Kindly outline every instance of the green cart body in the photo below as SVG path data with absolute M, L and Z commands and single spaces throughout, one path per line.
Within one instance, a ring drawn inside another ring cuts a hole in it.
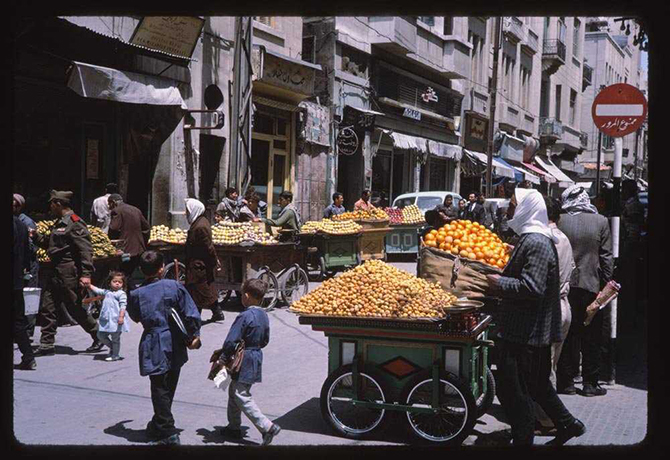
M 424 224 L 417 224 L 413 225 L 391 225 L 390 230 L 385 239 L 386 245 L 386 253 L 391 254 L 417 254 L 419 249 L 418 230 Z
M 360 242 L 362 233 L 351 234 L 347 235 L 332 235 L 320 232 L 315 234 L 301 233 L 299 236 L 301 246 L 305 247 L 308 254 L 306 268 L 308 272 L 318 270 L 319 274 L 318 279 L 322 280 L 328 272 L 332 273 L 356 266 L 361 264 L 360 251 Z

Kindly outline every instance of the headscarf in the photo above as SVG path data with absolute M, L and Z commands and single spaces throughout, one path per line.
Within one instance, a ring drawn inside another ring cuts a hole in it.
M 591 204 L 589 196 L 586 190 L 582 187 L 578 185 L 573 185 L 565 190 L 561 196 L 562 202 L 562 209 L 566 211 L 571 215 L 575 215 L 581 213 L 581 212 L 597 214 L 598 212 L 597 208 Z
M 18 194 L 13 194 L 13 199 L 19 203 L 20 208 L 23 208 L 25 204 L 25 199 L 22 195 Z
M 527 233 L 539 233 L 557 242 L 557 238 L 553 234 L 548 225 L 548 217 L 545 203 L 543 197 L 537 190 L 529 189 L 516 188 L 515 194 L 517 205 L 513 218 L 507 222 L 509 227 L 520 236 Z
M 204 213 L 205 207 L 203 203 L 195 199 L 188 198 L 185 200 L 186 204 L 186 208 L 188 212 L 187 215 L 187 220 L 189 224 L 193 224 L 194 221 Z

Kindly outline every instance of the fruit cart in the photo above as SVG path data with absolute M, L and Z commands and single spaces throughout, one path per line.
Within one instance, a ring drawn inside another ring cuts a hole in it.
M 362 220 L 358 222 L 363 228 L 359 246 L 360 254 L 360 261 L 375 259 L 387 260 L 386 251 L 385 238 L 390 231 L 389 220 Z
M 300 244 L 304 249 L 306 255 L 305 266 L 307 272 L 318 271 L 317 280 L 322 281 L 327 275 L 331 275 L 338 271 L 361 264 L 360 245 L 362 232 L 351 234 L 336 235 L 319 232 L 314 233 L 302 233 L 298 234 Z
M 450 307 L 445 319 L 404 319 L 324 316 L 299 314 L 299 323 L 311 326 L 313 330 L 324 332 L 329 344 L 328 376 L 322 387 L 320 401 L 322 415 L 330 427 L 340 435 L 350 438 L 360 439 L 380 430 L 390 419 L 391 412 L 401 413 L 411 432 L 420 439 L 444 445 L 459 445 L 471 432 L 476 420 L 491 407 L 495 392 L 495 381 L 488 365 L 488 347 L 493 344 L 488 339 L 488 327 L 492 317 L 472 306 Z
M 395 224 L 390 226 L 390 231 L 386 236 L 385 242 L 386 244 L 386 254 L 410 254 L 417 255 L 419 247 L 418 232 L 424 225 L 422 222 L 421 224 Z

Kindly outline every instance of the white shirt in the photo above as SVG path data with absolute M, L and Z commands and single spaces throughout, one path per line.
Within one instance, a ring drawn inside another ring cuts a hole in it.
M 91 220 L 94 221 L 95 220 L 105 233 L 108 233 L 111 218 L 110 217 L 110 213 L 108 201 L 110 194 L 107 194 L 97 198 L 93 202 L 91 212 Z

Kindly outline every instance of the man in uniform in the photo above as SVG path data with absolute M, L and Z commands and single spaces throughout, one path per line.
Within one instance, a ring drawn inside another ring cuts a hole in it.
M 52 228 L 49 238 L 36 232 L 30 231 L 36 245 L 47 249 L 47 254 L 53 262 L 54 274 L 48 281 L 43 296 L 40 314 L 45 324 L 41 329 L 40 345 L 35 354 L 39 356 L 54 354 L 57 325 L 56 307 L 58 303 L 63 302 L 68 312 L 93 339 L 93 344 L 85 351 L 96 352 L 103 350 L 103 345 L 97 338 L 97 322 L 82 306 L 83 290 L 89 288 L 94 268 L 92 262 L 92 245 L 86 223 L 70 209 L 73 192 L 52 190 L 49 198 L 50 212 L 58 219 Z

